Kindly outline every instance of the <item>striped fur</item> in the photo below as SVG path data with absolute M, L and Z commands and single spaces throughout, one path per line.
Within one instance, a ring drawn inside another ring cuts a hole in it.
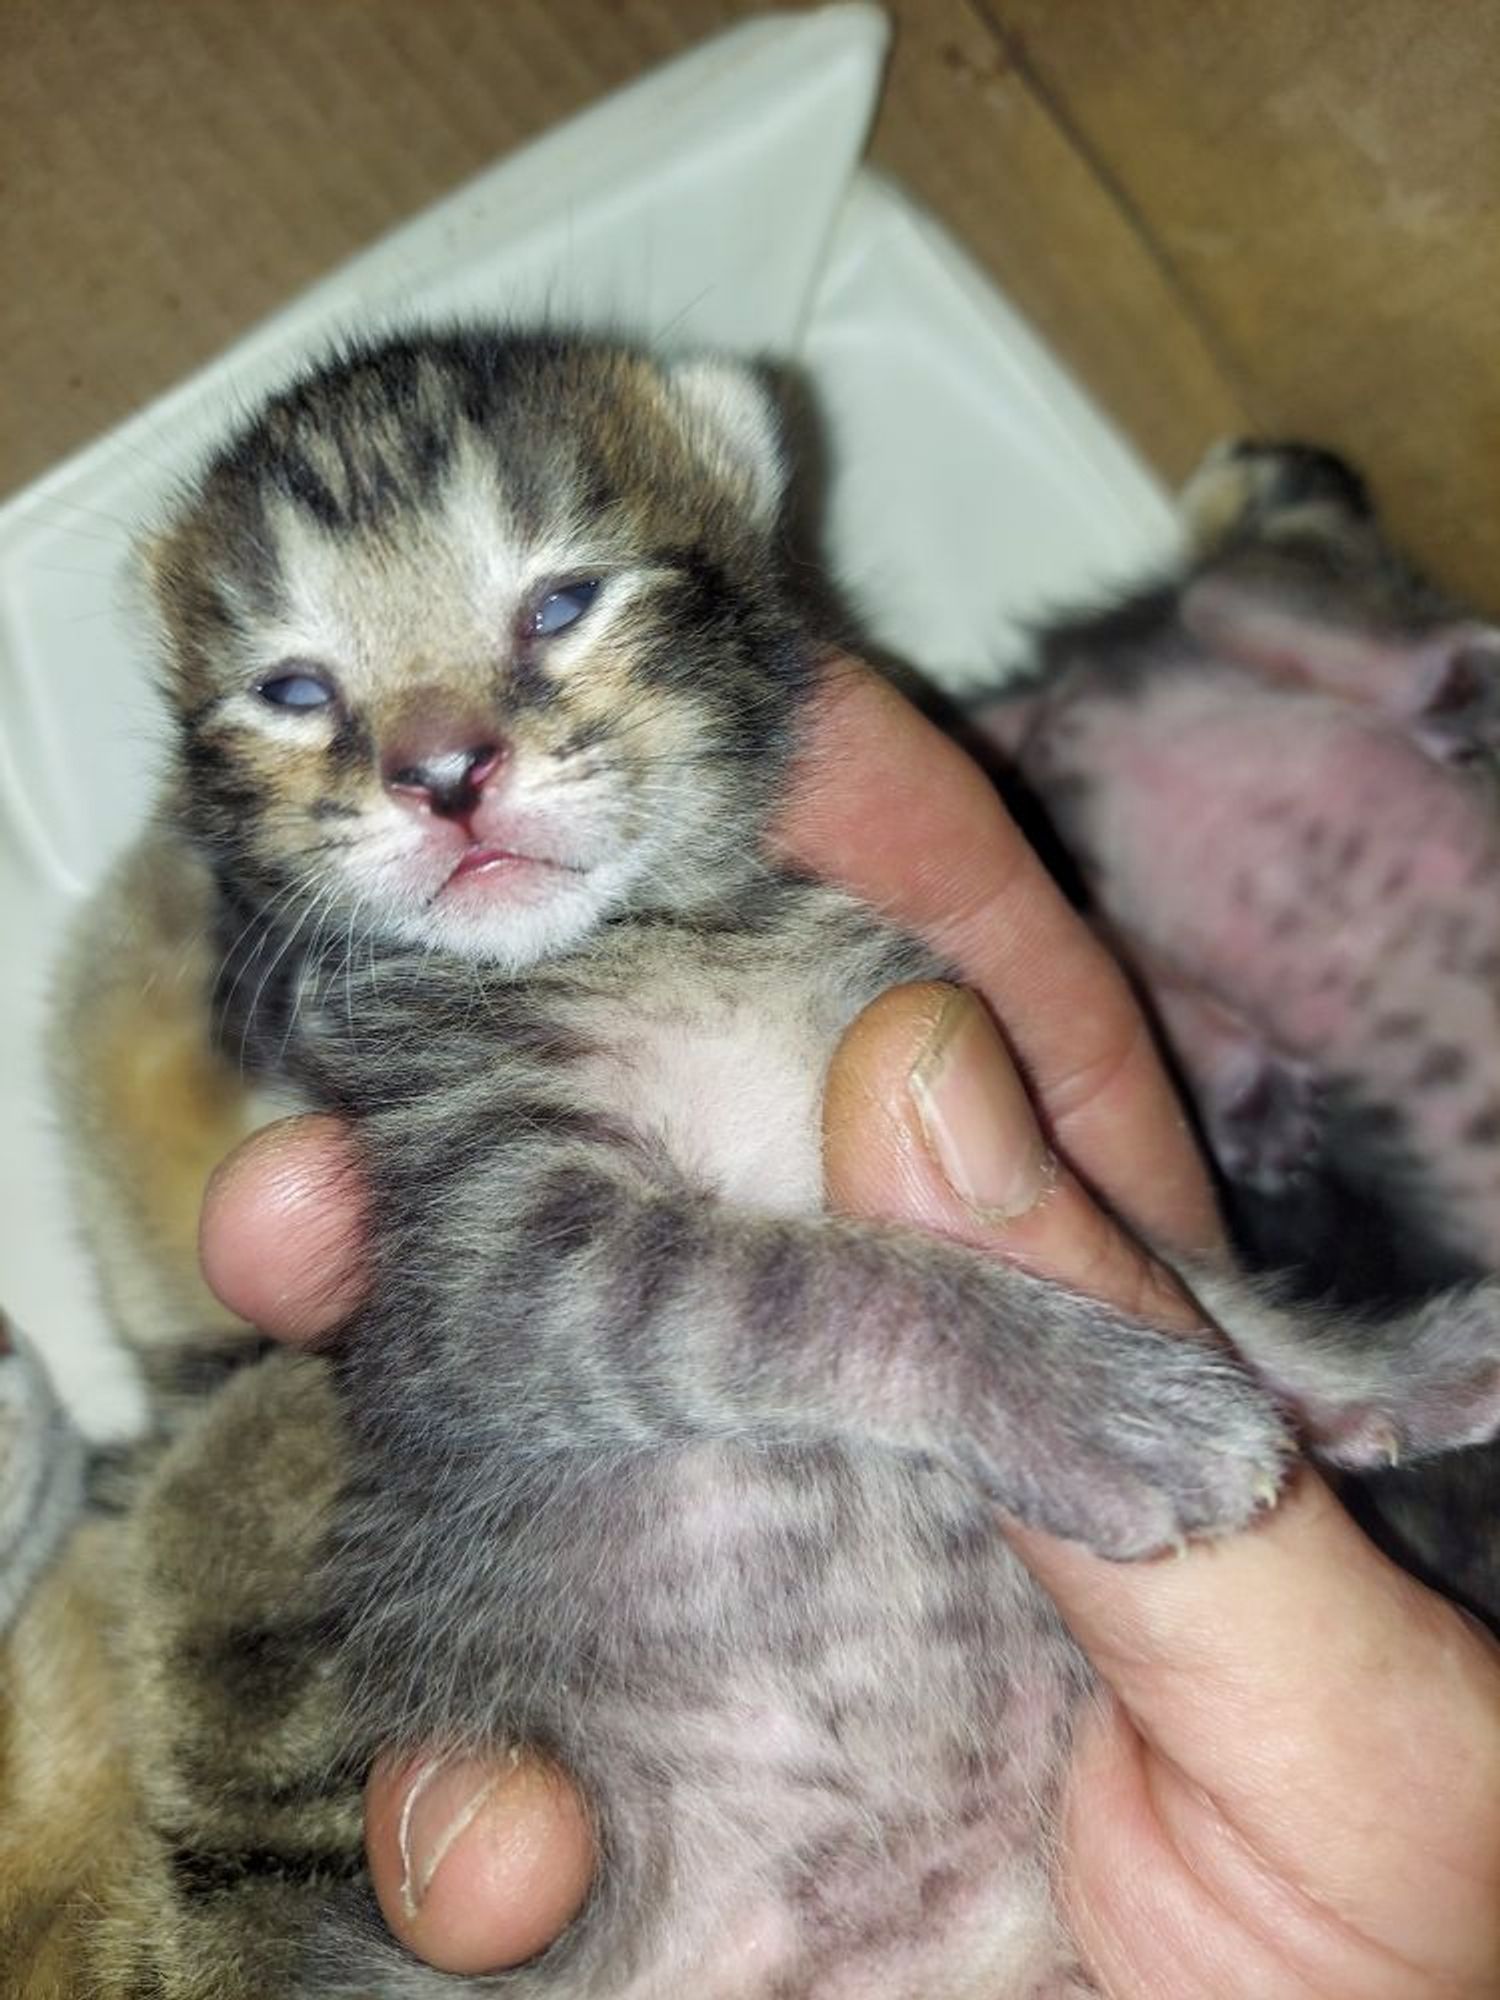
M 482 333 L 413 337 L 343 356 L 276 399 L 206 468 L 152 554 L 180 751 L 155 838 L 210 904 L 218 957 L 191 956 L 192 993 L 219 1053 L 194 1086 L 235 1125 L 266 1085 L 351 1119 L 372 1186 L 374 1293 L 325 1361 L 262 1360 L 142 1468 L 106 1613 L 126 1742 L 119 1843 L 89 1882 L 80 1991 L 160 2000 L 500 1991 L 570 2000 L 1023 2000 L 1085 1990 L 1052 1904 L 1053 1807 L 1086 1667 L 995 1531 L 996 1505 L 1121 1558 L 1243 1526 L 1276 1492 L 1293 1408 L 1347 1455 L 1488 1433 L 1500 1316 L 1486 1288 L 1358 1346 L 1341 1325 L 1288 1317 L 1222 1279 L 1213 1304 L 1275 1400 L 1231 1360 L 940 1242 L 822 1214 L 816 1111 L 830 1051 L 861 1005 L 895 981 L 940 970 L 924 950 L 842 896 L 770 867 L 759 854 L 814 663 L 777 563 L 780 443 L 762 384 L 721 362 L 668 365 L 606 344 Z M 503 1980 L 452 1982 L 414 1966 L 381 1935 L 358 1864 L 357 1785 L 376 1749 L 435 1740 L 498 1750 L 525 1741 L 561 1755 L 591 1799 L 603 1857 L 596 1895 L 554 1951 Z M 73 971 L 75 1019 L 108 1002 L 108 971 L 86 953 Z M 86 1192 L 121 1227 L 127 1144 Z M 1431 1395 L 1401 1399 L 1413 1352 Z

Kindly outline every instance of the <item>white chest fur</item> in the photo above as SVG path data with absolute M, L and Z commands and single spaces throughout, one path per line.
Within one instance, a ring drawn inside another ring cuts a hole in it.
M 822 1206 L 821 1098 L 836 1028 L 806 991 L 789 988 L 784 963 L 685 982 L 669 981 L 635 998 L 629 1013 L 612 1009 L 606 1032 L 608 1051 L 586 1064 L 588 1093 L 593 1101 L 667 1153 L 684 1175 L 736 1205 L 772 1213 L 810 1212 Z

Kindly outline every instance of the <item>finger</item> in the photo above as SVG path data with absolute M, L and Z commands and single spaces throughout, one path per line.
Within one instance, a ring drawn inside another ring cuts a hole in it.
M 831 1205 L 867 1217 L 915 1224 L 996 1253 L 1042 1274 L 1065 1270 L 1070 1284 L 1160 1324 L 1200 1325 L 1202 1317 L 1170 1275 L 1109 1219 L 1052 1152 L 1034 1118 L 1020 1077 L 983 1005 L 961 988 L 924 983 L 891 990 L 868 1007 L 844 1037 L 830 1068 L 824 1099 L 825 1179 Z
M 495 1762 L 441 1758 L 377 1765 L 366 1792 L 366 1847 L 376 1895 L 389 1928 L 413 1953 L 441 1971 L 477 1974 L 519 1965 L 543 1950 L 577 1913 L 588 1892 L 594 1868 L 594 1839 L 578 1794 L 552 1767 L 532 1757 Z
M 364 1260 L 364 1188 L 346 1126 L 329 1115 L 311 1115 L 278 1121 L 245 1141 L 218 1167 L 206 1191 L 200 1225 L 200 1258 L 207 1282 L 224 1305 L 271 1336 L 296 1343 L 312 1342 L 337 1328 L 363 1302 L 367 1281 Z
M 1499 1943 L 1500 1675 L 1490 1642 L 1377 1554 L 1313 1475 L 1304 1472 L 1258 1530 L 1161 1562 L 1116 1566 L 1032 1531 L 1007 1530 L 1154 1752 L 1149 1760 L 1110 1770 L 1111 1784 L 1144 1787 L 1137 1814 L 1210 1872 L 1209 1893 L 1226 1907 L 1265 1909 L 1268 1923 L 1315 1929 L 1332 1907 L 1369 1937 L 1470 1978 Z M 1161 1323 L 1192 1324 L 1196 1311 L 1065 1175 L 1052 1178 L 1043 1140 L 998 1037 L 943 987 L 911 987 L 882 997 L 843 1041 L 830 1074 L 824 1145 L 830 1199 L 853 1213 L 918 1224 L 1061 1278 Z M 1069 1838 L 1086 1877 L 1125 1894 L 1151 1877 L 1125 1876 L 1090 1847 L 1119 1822 L 1090 1813 L 1084 1791 Z M 1443 1799 L 1441 1819 L 1424 1838 L 1416 1899 L 1410 1800 Z M 1286 1882 L 1302 1885 L 1297 1910 L 1280 1908 Z M 1091 1963 L 1107 1965 L 1109 1953 L 1091 1933 Z M 1141 1923 L 1121 1918 L 1118 1937 L 1140 1937 Z M 1339 1938 L 1308 1936 L 1310 1958 Z M 1117 1752 L 1129 1740 L 1117 1733 L 1097 1739 Z
M 1217 1211 L 1193 1138 L 1135 999 L 1113 959 L 1065 901 L 1005 811 L 988 780 L 962 751 L 870 671 L 842 660 L 825 675 L 777 837 L 792 858 L 918 931 L 952 960 L 990 1006 L 1015 1052 L 1056 1149 L 1140 1234 L 1184 1252 L 1217 1248 L 1222 1238 Z

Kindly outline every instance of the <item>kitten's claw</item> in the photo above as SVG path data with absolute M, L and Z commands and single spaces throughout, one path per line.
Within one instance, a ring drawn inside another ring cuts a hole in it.
M 1255 1493 L 1257 1511 L 1266 1512 L 1276 1507 L 1280 1500 L 1283 1483 L 1282 1479 L 1267 1477 L 1256 1486 Z

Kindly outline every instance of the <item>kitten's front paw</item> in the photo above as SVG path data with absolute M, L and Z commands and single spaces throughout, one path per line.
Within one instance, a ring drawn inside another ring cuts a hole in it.
M 1105 1322 L 1094 1334 L 1063 1390 L 1025 1411 L 1025 1442 L 1006 1465 L 997 1458 L 981 1476 L 997 1502 L 1029 1523 L 1115 1560 L 1137 1559 L 1182 1546 L 1187 1540 L 1232 1534 L 1276 1502 L 1295 1446 L 1276 1406 L 1227 1355 L 1201 1340 L 1173 1338 L 1135 1325 Z
M 1469 621 L 1439 628 L 1406 647 L 1407 684 L 1397 688 L 1398 711 L 1409 721 L 1417 740 L 1440 764 L 1490 767 L 1500 747 L 1500 628 Z

